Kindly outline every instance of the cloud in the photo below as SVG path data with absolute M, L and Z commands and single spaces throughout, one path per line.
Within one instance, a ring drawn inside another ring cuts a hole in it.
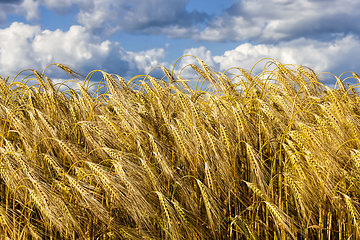
M 360 16 L 360 2 L 348 0 L 339 1 L 335 0 L 322 1 L 318 0 L 296 0 L 292 1 L 286 0 L 245 0 L 236 2 L 219 16 L 215 17 L 199 10 L 187 10 L 188 0 L 151 0 L 147 1 L 137 0 L 130 1 L 124 0 L 66 0 L 62 1 L 52 0 L 36 0 L 12 1 L 1 1 L 0 21 L 4 22 L 8 13 L 25 14 L 27 20 L 33 20 L 39 18 L 39 6 L 42 5 L 59 13 L 64 14 L 69 11 L 73 12 L 74 7 L 78 8 L 77 20 L 79 24 L 96 33 L 103 32 L 110 34 L 117 31 L 124 31 L 130 33 L 162 34 L 172 38 L 192 38 L 196 40 L 221 42 L 226 41 L 255 41 L 259 43 L 271 43 L 303 37 L 321 40 L 332 39 L 349 34 L 360 34 L 360 25 L 356 23 Z
M 6 0 L 8 1 L 0 1 L 2 8 L 7 8 L 6 10 L 0 9 L 0 21 L 5 22 L 7 14 L 25 15 L 28 21 L 36 20 L 40 17 L 39 8 L 41 6 L 53 10 L 59 14 L 74 13 L 74 7 L 78 10 L 77 19 L 78 23 L 94 33 L 104 32 L 110 34 L 117 31 L 125 31 L 131 33 L 162 34 L 167 34 L 171 37 L 188 37 L 198 31 L 198 25 L 204 23 L 210 16 L 206 13 L 195 10 L 188 11 L 186 8 L 188 0 L 150 0 L 146 1 L 140 0 L 66 0 L 62 1 L 54 0 L 23 0 L 23 2 Z
M 21 1 L 19 0 L 0 0 L 0 4 L 5 3 L 18 3 Z
M 0 0 L 0 24 L 2 23 L 6 23 L 8 15 L 13 14 L 23 16 L 29 21 L 38 19 L 40 15 L 39 12 L 39 6 L 40 2 L 36 0 Z
M 20 5 L 20 0 L 0 0 L 0 24 L 5 23 L 6 23 L 7 19 L 7 15 L 10 13 L 14 13 L 17 11 L 18 7 L 19 3 Z
M 208 26 L 200 32 L 196 38 L 199 40 L 212 41 L 253 41 L 265 43 L 276 42 L 283 40 L 291 40 L 303 37 L 321 40 L 333 39 L 348 34 L 360 34 L 360 25 L 356 23 L 360 17 L 360 2 L 348 0 L 341 1 L 333 0 L 326 1 L 314 0 L 296 0 L 292 1 L 286 0 L 259 0 L 255 1 L 249 0 L 244 0 L 235 3 L 222 14 L 210 21 Z
M 221 71 L 234 67 L 239 67 L 249 71 L 254 65 L 258 61 L 264 58 L 272 58 L 284 64 L 300 64 L 314 69 L 317 73 L 322 72 L 330 72 L 338 75 L 346 71 L 358 72 L 360 68 L 360 39 L 353 35 L 349 35 L 342 38 L 327 42 L 317 40 L 302 38 L 285 42 L 281 42 L 277 44 L 258 44 L 244 43 L 231 50 L 226 51 L 221 55 L 213 56 L 210 51 L 204 47 L 188 49 L 183 52 L 193 54 L 203 58 L 214 70 Z M 265 60 L 255 67 L 254 72 L 259 73 L 262 69 L 264 65 L 268 60 Z M 190 62 L 184 61 L 182 66 Z
M 325 41 L 351 34 L 360 34 L 360 26 L 357 22 L 360 17 L 360 1 L 346 0 L 290 0 L 248 0 L 236 1 L 227 9 L 217 16 L 206 13 L 206 8 L 197 10 L 188 10 L 188 0 L 129 0 L 29 0 L 17 1 L 3 0 L 0 4 L 0 23 L 5 22 L 8 14 L 15 14 L 25 16 L 28 21 L 35 20 L 40 16 L 39 11 L 40 5 L 61 14 L 77 13 L 77 23 L 96 34 L 103 33 L 111 34 L 118 31 L 133 33 L 160 35 L 165 35 L 171 38 L 190 38 L 195 40 L 215 42 L 235 41 L 242 42 L 247 41 L 259 43 L 275 43 L 281 41 L 287 41 L 303 37 Z
M 169 26 L 155 26 L 144 29 L 144 32 L 154 35 L 164 35 L 170 38 L 176 39 L 177 38 L 183 39 L 188 38 L 193 38 L 197 33 L 198 35 L 198 28 L 194 26 L 188 27 L 186 27 L 178 25 L 171 25 Z
M 0 39 L 3 39 L 0 43 L 0 72 L 3 74 L 10 73 L 14 73 L 20 70 L 25 69 L 31 67 L 38 67 L 39 65 L 34 63 L 34 55 L 31 44 L 36 35 L 40 34 L 41 30 L 39 26 L 34 26 L 26 25 L 22 23 L 17 23 L 15 22 L 9 27 L 5 29 L 0 29 Z
M 156 49 L 151 49 L 146 51 L 136 52 L 130 52 L 130 51 L 123 55 L 122 59 L 128 62 L 129 64 L 129 68 L 143 71 L 144 73 L 148 73 L 152 68 L 158 65 L 164 65 L 168 64 L 160 61 L 164 59 L 165 54 L 165 50 L 162 48 L 158 48 Z
M 40 4 L 59 13 L 64 14 L 68 11 L 73 11 L 73 7 L 77 7 L 79 11 L 77 18 L 79 24 L 94 32 L 106 32 L 110 34 L 117 31 L 140 32 L 154 34 L 163 34 L 168 32 L 172 36 L 178 36 L 177 32 L 181 29 L 191 29 L 196 25 L 205 21 L 209 16 L 205 13 L 195 10 L 187 11 L 186 6 L 189 0 L 147 0 L 149 1 L 137 0 L 130 1 L 124 0 L 66 0 L 62 1 L 54 0 L 39 0 Z M 182 34 L 186 33 L 182 30 Z M 27 6 L 22 6 L 27 9 Z
M 100 1 L 95 1 L 86 7 L 80 4 L 80 12 L 78 16 L 78 22 L 89 29 L 98 30 L 118 31 L 118 30 L 130 32 L 143 32 L 157 34 L 161 28 L 169 28 L 180 29 L 184 27 L 190 27 L 199 22 L 203 22 L 207 15 L 196 11 L 187 12 L 186 8 L 187 0 L 151 0 L 147 1 L 137 0 L 130 1 L 124 0 L 112 1 L 114 0 L 102 0 Z
M 57 30 L 53 31 L 47 30 L 43 30 L 38 26 L 29 25 L 22 23 L 15 22 L 8 27 L 0 30 L 0 61 L 0 74 L 15 74 L 19 71 L 28 68 L 34 68 L 40 70 L 49 64 L 55 62 L 65 64 L 85 74 L 94 69 L 99 69 L 118 74 L 126 77 L 135 74 L 142 74 L 146 73 L 153 67 L 161 63 L 164 57 L 165 53 L 164 49 L 160 48 L 139 52 L 127 51 L 121 47 L 119 43 L 101 39 L 91 34 L 85 27 L 77 25 L 72 26 L 68 31 Z
M 115 41 L 104 40 L 90 33 L 85 27 L 78 25 L 70 27 L 67 31 L 59 30 L 44 30 L 37 26 L 16 22 L 4 29 L 0 29 L 0 75 L 15 75 L 18 71 L 29 68 L 41 70 L 50 63 L 57 62 L 67 65 L 84 74 L 95 69 L 100 69 L 126 77 L 131 77 L 138 74 L 146 74 L 155 66 L 160 65 L 171 67 L 169 63 L 164 61 L 166 53 L 164 48 L 156 48 L 138 52 L 128 51 Z M 269 57 L 277 60 L 285 64 L 301 64 L 312 68 L 317 72 L 329 71 L 338 75 L 346 70 L 357 72 L 360 68 L 360 40 L 357 36 L 351 34 L 329 41 L 323 41 L 305 38 L 300 38 L 289 41 L 282 41 L 278 43 L 268 43 L 260 44 L 244 43 L 219 55 L 212 54 L 211 50 L 204 47 L 186 49 L 183 53 L 187 55 L 193 55 L 203 60 L 213 69 L 223 71 L 232 67 L 240 67 L 249 71 L 258 60 Z M 197 63 L 196 59 L 189 57 L 185 57 L 176 66 L 177 72 L 183 67 L 191 63 Z M 260 72 L 265 60 L 255 68 L 255 72 Z M 50 69 L 50 74 L 57 74 Z
M 25 16 L 28 21 L 30 20 L 39 19 L 40 15 L 39 8 L 39 2 L 35 0 L 24 0 L 21 4 L 21 6 L 25 12 Z
M 214 57 L 211 52 L 210 50 L 203 46 L 201 46 L 197 48 L 193 48 L 185 49 L 183 53 L 183 56 L 177 64 L 176 69 L 177 72 L 184 71 L 183 67 L 187 67 L 190 64 L 200 65 L 199 64 L 198 58 L 199 59 L 203 61 L 210 67 L 215 70 L 219 70 L 219 65 L 216 61 L 215 63 Z M 193 72 L 190 67 L 183 72 L 187 77 L 192 77 L 190 76 L 194 73 Z

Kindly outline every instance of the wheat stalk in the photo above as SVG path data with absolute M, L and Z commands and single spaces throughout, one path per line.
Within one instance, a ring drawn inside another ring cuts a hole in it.
M 344 83 L 343 75 L 333 78 L 339 85 L 335 90 L 323 85 L 312 70 L 303 66 L 283 64 L 273 60 L 265 64 L 262 72 L 256 75 L 237 66 L 222 72 L 215 72 L 200 59 L 197 65 L 187 65 L 178 73 L 159 66 L 163 73 L 162 79 L 146 74 L 127 79 L 98 70 L 91 72 L 84 78 L 62 64 L 53 64 L 76 79 L 54 85 L 44 71 L 26 70 L 13 79 L 0 77 L 0 239 L 103 239 L 107 238 L 120 239 L 265 239 L 291 238 L 320 239 L 359 237 L 359 179 L 360 160 L 359 153 L 360 99 L 356 84 Z M 96 73 L 100 73 L 101 81 L 93 85 Z M 184 71 L 194 75 L 184 77 Z M 358 74 L 350 73 L 355 81 Z

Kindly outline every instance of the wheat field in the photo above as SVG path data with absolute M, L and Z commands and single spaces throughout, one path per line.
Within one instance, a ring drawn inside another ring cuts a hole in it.
M 68 74 L 77 88 L 71 88 L 65 84 L 54 84 L 47 75 L 36 70 L 26 70 L 12 80 L 0 77 L 0 239 L 235 239 L 360 239 L 360 98 L 357 84 L 348 84 L 336 76 L 337 84 L 334 88 L 323 85 L 314 71 L 302 66 L 282 64 L 274 60 L 269 61 L 260 74 L 255 75 L 243 69 L 234 67 L 231 71 L 213 72 L 201 59 L 185 67 L 193 73 L 195 83 L 159 65 L 164 77 L 136 76 L 127 81 L 118 76 L 97 69 L 84 78 L 62 64 L 54 64 L 48 67 L 59 68 Z M 93 85 L 91 79 L 94 74 L 101 74 L 102 79 Z M 358 74 L 348 73 L 352 80 L 360 82 Z

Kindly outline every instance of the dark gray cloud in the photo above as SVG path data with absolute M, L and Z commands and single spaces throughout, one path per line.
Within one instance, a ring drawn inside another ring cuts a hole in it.
M 7 22 L 7 16 L 9 13 L 13 13 L 16 12 L 18 7 L 21 2 L 20 0 L 0 0 L 0 24 L 3 24 Z
M 80 12 L 78 16 L 78 22 L 90 30 L 101 31 L 105 30 L 109 32 L 119 31 L 123 31 L 131 33 L 140 33 L 163 34 L 165 29 L 174 28 L 191 28 L 199 24 L 203 23 L 209 18 L 208 14 L 194 10 L 190 12 L 186 10 L 187 0 L 148 0 L 150 1 L 135 0 L 131 1 L 123 0 L 114 1 L 108 0 L 102 1 L 94 1 L 93 4 L 89 4 L 86 6 L 79 4 L 80 8 Z
M 360 25 L 358 24 L 360 17 L 360 2 L 347 0 L 330 0 L 326 1 L 316 0 L 260 0 L 256 1 L 244 0 L 243 1 L 235 3 L 222 14 L 210 21 L 208 26 L 197 36 L 197 39 L 208 41 L 255 41 L 259 43 L 274 43 L 279 41 L 290 40 L 302 37 L 321 40 L 327 40 L 332 39 L 349 34 L 360 34 Z
M 0 0 L 0 3 L 6 3 L 5 5 L 15 5 L 9 3 L 17 3 L 19 7 L 5 10 L 0 8 L 0 20 L 6 20 L 6 16 L 9 14 L 25 15 L 28 20 L 38 19 L 40 16 L 39 6 L 43 6 L 65 16 L 68 13 L 74 14 L 74 9 L 78 10 L 77 19 L 78 23 L 94 33 L 105 33 L 112 34 L 113 32 L 120 31 L 131 33 L 160 34 L 167 34 L 173 37 L 177 36 L 181 30 L 187 29 L 192 31 L 200 25 L 205 23 L 211 17 L 207 13 L 196 10 L 188 11 L 186 8 L 188 0 L 134 0 L 130 1 L 126 0 L 27 0 L 20 1 Z
M 77 18 L 78 23 L 94 33 L 106 33 L 111 34 L 118 31 L 130 33 L 155 34 L 165 35 L 172 38 L 191 38 L 197 40 L 219 42 L 231 41 L 235 42 L 244 41 L 250 41 L 260 43 L 275 43 L 279 41 L 287 41 L 301 37 L 322 40 L 333 39 L 350 34 L 360 34 L 360 24 L 358 24 L 360 17 L 360 1 L 346 0 L 249 0 L 234 1 L 231 6 L 218 16 L 211 15 L 200 9 L 189 11 L 187 7 L 189 0 L 98 0 L 7 0 L 0 0 L 3 5 L 0 9 L 0 23 L 5 21 L 8 13 L 24 14 L 29 21 L 39 15 L 39 6 L 44 6 L 62 14 L 69 12 L 74 13 L 74 8 L 79 11 Z M 17 8 L 8 6 L 15 6 L 16 2 Z
M 0 4 L 5 3 L 19 3 L 22 1 L 20 0 L 0 0 Z

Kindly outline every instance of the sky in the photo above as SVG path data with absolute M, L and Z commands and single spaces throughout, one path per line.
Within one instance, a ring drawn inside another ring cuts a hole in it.
M 215 71 L 223 71 L 232 67 L 239 67 L 249 71 L 256 62 L 264 58 L 272 58 L 285 64 L 296 64 L 309 67 L 318 72 L 329 72 L 339 75 L 346 71 L 360 72 L 360 1 L 346 0 L 168 0 L 0 0 L 0 76 L 15 76 L 19 71 L 30 68 L 41 71 L 49 64 L 56 62 L 64 64 L 84 75 L 93 70 L 98 69 L 117 74 L 127 79 L 139 74 L 147 74 L 154 66 L 161 65 L 171 69 L 177 59 L 183 55 L 193 55 L 203 60 Z M 177 69 L 195 61 L 192 57 L 183 57 L 176 65 Z M 48 74 L 56 78 L 59 73 L 49 69 Z M 257 65 L 259 70 L 264 65 L 266 60 Z

